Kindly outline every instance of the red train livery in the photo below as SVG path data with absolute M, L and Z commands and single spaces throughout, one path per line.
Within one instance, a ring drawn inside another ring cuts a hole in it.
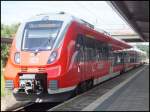
M 33 17 L 21 24 L 19 28 L 16 36 L 13 41 L 12 46 L 10 50 L 10 54 L 5 70 L 5 80 L 6 88 L 12 90 L 13 94 L 18 101 L 23 101 L 28 100 L 34 102 L 54 102 L 63 101 L 69 98 L 70 96 L 81 93 L 85 91 L 95 85 L 110 78 L 118 75 L 122 72 L 128 71 L 128 70 L 140 65 L 144 63 L 144 61 L 146 54 L 139 50 L 133 49 L 131 45 L 129 45 L 123 41 L 116 39 L 111 37 L 108 33 L 96 30 L 93 25 L 89 24 L 89 23 L 70 15 L 61 13 L 59 14 L 43 14 Z

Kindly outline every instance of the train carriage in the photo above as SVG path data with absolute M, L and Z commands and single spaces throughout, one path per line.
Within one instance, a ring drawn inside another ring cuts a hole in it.
M 142 58 L 138 59 L 139 55 L 134 54 L 130 56 L 134 59 L 129 60 L 128 59 L 128 55 L 132 54 L 127 50 L 133 47 L 120 40 L 111 37 L 108 33 L 104 32 L 100 32 L 87 22 L 70 15 L 66 14 L 59 13 L 57 14 L 44 14 L 38 15 L 22 23 L 18 30 L 17 34 L 13 41 L 5 71 L 5 81 L 6 87 L 12 90 L 13 94 L 17 100 L 22 101 L 28 100 L 34 102 L 42 101 L 45 102 L 54 102 L 63 101 L 67 99 L 74 94 L 78 94 L 85 91 L 90 88 L 94 85 L 117 75 L 124 71 L 128 70 L 129 65 L 126 60 L 127 60 L 132 64 L 139 60 L 138 65 Z M 136 59 L 133 58 L 136 56 Z

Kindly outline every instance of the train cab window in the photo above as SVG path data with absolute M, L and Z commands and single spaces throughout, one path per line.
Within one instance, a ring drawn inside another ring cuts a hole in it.
M 24 29 L 23 33 L 22 46 L 22 50 L 30 50 L 28 51 L 37 50 L 50 50 L 52 47 L 59 33 L 63 22 L 62 21 L 58 21 L 52 20 L 54 21 L 50 20 L 52 21 L 36 21 L 27 23 Z

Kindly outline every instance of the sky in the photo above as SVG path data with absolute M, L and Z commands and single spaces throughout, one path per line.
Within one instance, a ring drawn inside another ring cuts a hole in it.
M 103 1 L 1 1 L 1 23 L 9 25 L 12 24 L 20 22 L 22 22 L 27 19 L 37 14 L 43 13 L 58 12 L 63 11 L 71 14 L 77 17 L 85 20 L 89 22 L 95 26 L 96 27 L 104 30 L 110 33 L 111 34 L 119 31 L 122 32 L 127 32 L 132 34 L 136 34 L 135 33 L 125 21 L 114 11 L 112 9 L 108 4 L 107 2 Z

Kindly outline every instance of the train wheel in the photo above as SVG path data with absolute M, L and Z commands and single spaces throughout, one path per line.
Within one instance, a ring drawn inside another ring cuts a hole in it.
M 93 80 L 87 80 L 89 81 L 85 81 L 79 84 L 74 91 L 73 90 L 72 97 L 73 97 L 84 92 L 93 87 Z
M 82 93 L 83 91 L 83 85 L 84 84 L 80 83 L 73 92 L 73 96 L 72 94 L 73 97 L 77 95 Z
M 90 82 L 90 90 L 93 86 L 93 79 L 91 79 Z
M 81 83 L 80 87 L 81 93 L 85 92 L 87 89 L 87 85 L 86 81 L 85 81 Z
M 79 84 L 72 93 L 71 97 L 75 97 L 77 95 L 81 93 L 80 86 L 80 84 Z
M 88 80 L 87 83 L 87 88 L 88 90 L 92 88 L 93 86 L 93 80 Z
M 87 89 L 88 91 L 90 88 L 90 80 L 88 80 L 86 81 Z
M 81 89 L 81 84 L 76 88 L 75 93 L 76 95 L 80 94 L 82 92 Z
M 120 74 L 125 73 L 125 68 L 122 70 L 121 70 Z

